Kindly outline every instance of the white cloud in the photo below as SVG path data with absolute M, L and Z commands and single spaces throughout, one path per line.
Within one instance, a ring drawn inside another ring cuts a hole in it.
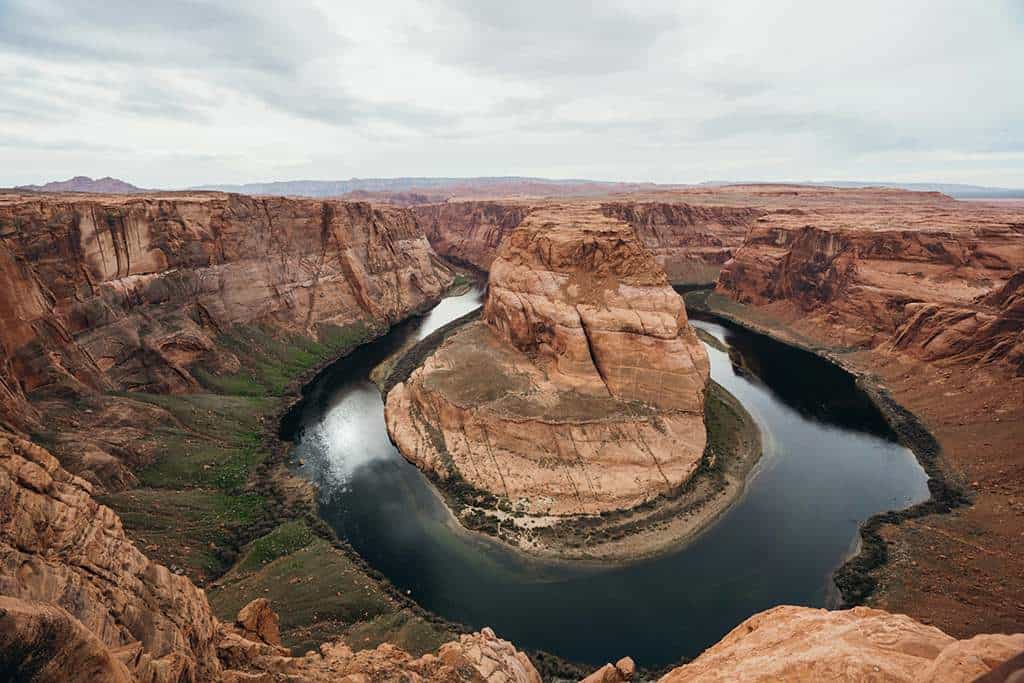
M 254 2 L 99 3 L 46 0 L 0 0 L 0 154 L 0 185 L 38 182 L 78 174 L 115 175 L 144 186 L 173 187 L 212 182 L 409 175 L 469 176 L 511 174 L 682 182 L 710 179 L 835 179 L 944 180 L 1024 187 L 1024 10 L 1019 0 L 846 3 L 803 1 L 644 2 L 409 0 L 372 4 L 310 0 L 289 4 Z

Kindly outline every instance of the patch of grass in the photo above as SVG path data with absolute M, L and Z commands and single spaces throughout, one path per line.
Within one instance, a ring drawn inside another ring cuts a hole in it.
M 291 521 L 280 525 L 268 534 L 257 539 L 248 546 L 240 560 L 233 569 L 234 572 L 244 572 L 258 570 L 261 566 L 286 555 L 293 553 L 306 547 L 316 539 L 313 533 L 303 521 Z
M 154 460 L 137 473 L 141 488 L 106 496 L 102 501 L 118 512 L 130 537 L 152 558 L 208 588 L 211 605 L 222 619 L 233 620 L 240 608 L 257 597 L 266 597 L 280 614 L 284 642 L 302 652 L 358 626 L 361 640 L 371 647 L 386 641 L 407 645 L 411 652 L 426 652 L 453 635 L 419 616 L 354 559 L 314 533 L 315 525 L 301 518 L 303 507 L 284 507 L 282 494 L 269 480 L 253 479 L 254 470 L 270 456 L 264 442 L 265 422 L 293 381 L 304 373 L 372 338 L 378 331 L 371 325 L 359 323 L 346 326 L 320 325 L 317 340 L 284 334 L 259 326 L 240 326 L 218 339 L 222 347 L 232 350 L 243 365 L 238 372 L 225 376 L 200 363 L 189 369 L 209 393 L 170 396 L 133 393 L 129 397 L 164 408 L 173 416 L 152 433 Z
M 371 620 L 357 624 L 348 630 L 345 635 L 345 641 L 354 650 L 370 649 L 384 643 L 390 643 L 408 652 L 414 656 L 419 656 L 436 650 L 443 644 L 452 639 L 452 634 L 436 625 L 421 618 L 408 609 L 378 616 Z
M 396 613 L 406 609 L 343 552 L 322 539 L 314 538 L 309 544 L 288 554 L 273 559 L 265 564 L 242 561 L 256 570 L 247 572 L 234 570 L 207 593 L 211 604 L 220 619 L 233 620 L 240 608 L 256 597 L 265 597 L 281 617 L 282 641 L 298 653 L 313 648 L 325 639 L 357 627 L 368 648 L 385 641 L 392 642 L 400 633 L 410 643 L 418 642 L 431 649 L 438 643 L 451 638 L 451 634 L 410 614 L 406 617 L 395 617 Z M 350 643 L 355 649 L 364 643 Z
M 378 330 L 373 324 L 360 321 L 346 326 L 323 324 L 317 327 L 317 340 L 298 335 L 273 333 L 269 329 L 255 325 L 241 325 L 218 337 L 218 345 L 235 353 L 242 365 L 241 370 L 232 374 L 217 374 L 201 365 L 192 368 L 193 375 L 210 391 L 229 395 L 246 396 L 281 396 L 294 379 L 327 359 L 345 352 L 371 339 Z
M 180 396 L 132 394 L 132 398 L 160 406 L 169 411 L 180 424 L 161 428 L 152 435 L 159 445 L 155 460 L 137 474 L 143 486 L 158 488 L 207 487 L 235 493 L 243 487 L 253 467 L 265 458 L 261 433 L 261 415 L 272 404 L 269 400 L 250 397 L 230 397 L 202 394 Z
M 237 538 L 248 528 L 259 523 L 265 516 L 264 501 L 255 494 L 233 496 L 217 491 L 194 489 L 174 491 L 164 489 L 140 488 L 102 497 L 98 500 L 116 511 L 133 541 L 153 559 L 172 568 L 177 567 L 200 585 L 223 573 L 235 561 Z

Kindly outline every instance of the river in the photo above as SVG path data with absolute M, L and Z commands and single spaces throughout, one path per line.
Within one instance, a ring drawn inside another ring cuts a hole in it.
M 706 346 L 711 362 L 711 376 L 744 404 L 762 431 L 764 455 L 749 476 L 745 495 L 693 544 L 658 557 L 628 564 L 598 567 L 539 562 L 459 527 L 425 477 L 396 451 L 386 433 L 381 395 L 369 379 L 370 370 L 393 351 L 481 305 L 481 292 L 445 299 L 427 315 L 406 322 L 336 364 L 305 389 L 305 398 L 282 423 L 282 437 L 295 442 L 294 459 L 304 464 L 296 469 L 319 486 L 322 517 L 367 560 L 426 609 L 475 628 L 489 626 L 522 649 L 542 649 L 575 661 L 599 664 L 630 654 L 640 666 L 655 667 L 696 655 L 752 614 L 778 604 L 826 606 L 833 596 L 831 574 L 855 548 L 859 523 L 877 512 L 905 507 L 928 498 L 925 473 L 848 374 L 816 356 L 721 322 L 692 320 L 721 343 Z

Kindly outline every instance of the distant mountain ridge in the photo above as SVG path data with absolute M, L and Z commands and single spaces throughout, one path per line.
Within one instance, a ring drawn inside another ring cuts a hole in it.
M 506 176 L 502 177 L 408 177 L 386 178 L 353 178 L 346 180 L 307 180 L 236 184 L 210 184 L 191 187 L 190 190 L 214 190 L 247 194 L 286 195 L 317 197 L 343 196 L 352 193 L 381 193 L 414 192 L 445 193 L 453 195 L 468 194 L 541 194 L 547 192 L 560 195 L 573 194 L 586 195 L 620 191 L 680 187 L 684 185 L 661 185 L 649 182 L 638 183 L 579 179 L 552 179 L 532 177 Z
M 96 179 L 85 176 L 77 176 L 67 180 L 49 182 L 42 185 L 28 185 L 18 186 L 14 189 L 41 192 L 73 192 L 115 194 L 124 194 L 144 192 L 145 190 L 122 180 L 110 176 Z
M 1011 199 L 1024 198 L 1024 189 L 1019 189 L 952 183 L 918 182 L 856 181 L 804 181 L 782 181 L 778 182 L 752 181 L 707 181 L 700 184 L 713 186 L 728 185 L 791 184 L 821 187 L 854 188 L 880 187 L 925 192 L 940 192 L 956 199 Z
M 231 192 L 240 194 L 318 197 L 337 197 L 375 201 L 392 201 L 401 204 L 443 200 L 448 197 L 522 196 L 595 196 L 613 192 L 627 193 L 640 191 L 667 190 L 689 187 L 736 185 L 777 185 L 781 184 L 844 188 L 882 187 L 918 191 L 940 192 L 956 199 L 1024 199 L 1024 189 L 1018 189 L 954 183 L 865 181 L 745 181 L 729 180 L 707 181 L 697 184 L 665 184 L 650 182 L 603 181 L 579 178 L 561 179 L 521 176 L 497 176 L 493 177 L 426 177 L 352 178 L 345 180 L 314 180 L 274 181 L 239 184 L 208 184 L 193 186 L 186 190 Z M 19 185 L 13 190 L 43 192 L 73 192 L 107 194 L 131 194 L 152 191 L 109 176 L 95 179 L 85 176 L 77 176 L 66 180 L 49 182 L 42 185 Z
M 579 178 L 567 179 L 554 179 L 535 177 L 505 176 L 501 177 L 429 177 L 353 178 L 346 180 L 314 180 L 280 181 L 240 184 L 209 184 L 187 188 L 193 190 L 213 190 L 246 194 L 321 197 L 337 197 L 350 196 L 357 198 L 364 193 L 412 193 L 462 195 L 535 195 L 548 193 L 558 195 L 595 195 L 610 192 L 630 192 L 642 190 L 658 190 L 709 185 L 788 184 L 845 188 L 884 187 L 917 191 L 941 192 L 957 199 L 1008 198 L 1024 198 L 1024 189 L 1018 189 L 951 183 L 863 181 L 711 181 L 695 184 L 664 184 L 648 182 L 599 181 Z

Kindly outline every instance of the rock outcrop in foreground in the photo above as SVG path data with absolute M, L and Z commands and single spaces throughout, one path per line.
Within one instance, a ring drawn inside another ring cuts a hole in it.
M 673 670 L 661 679 L 661 683 L 683 683 L 797 681 L 875 681 L 917 683 L 966 683 L 976 679 L 1024 651 L 1024 633 L 1013 635 L 982 635 L 966 640 L 957 640 L 934 627 L 921 624 L 908 617 L 863 607 L 841 612 L 781 605 L 746 620 L 691 663 Z
M 387 398 L 386 418 L 390 435 L 407 458 L 445 483 L 464 482 L 498 499 L 498 507 L 537 516 L 579 515 L 635 506 L 682 485 L 700 463 L 706 440 L 702 406 L 709 370 L 707 355 L 689 325 L 681 300 L 630 227 L 586 206 L 538 208 L 504 241 L 491 272 L 483 319 L 453 334 L 405 382 L 393 387 Z
M 415 658 L 391 645 L 355 652 L 340 641 L 327 643 L 302 657 L 293 657 L 281 646 L 276 617 L 264 600 L 255 600 L 240 611 L 236 625 L 221 624 L 213 615 L 204 593 L 188 580 L 149 560 L 127 539 L 116 513 L 93 500 L 89 483 L 66 472 L 47 451 L 16 436 L 0 432 L 0 672 L 14 679 L 41 682 L 79 680 L 119 682 L 261 681 L 416 680 L 539 683 L 540 678 L 527 657 L 486 629 L 442 646 L 436 654 Z

